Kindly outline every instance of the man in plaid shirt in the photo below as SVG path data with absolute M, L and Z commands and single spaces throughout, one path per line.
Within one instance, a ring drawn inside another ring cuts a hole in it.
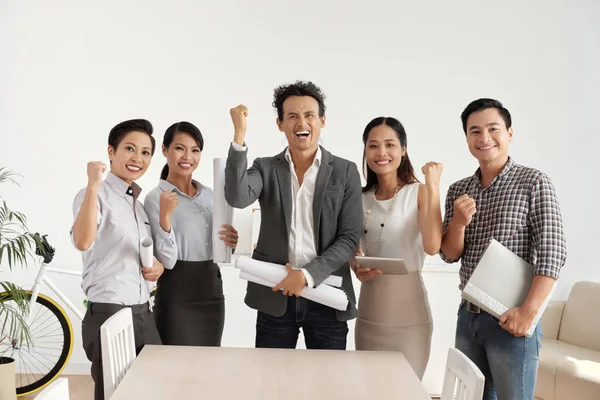
M 534 277 L 528 296 L 523 304 L 506 312 L 499 320 L 463 299 L 458 315 L 456 338 L 456 347 L 464 353 L 480 368 L 486 378 L 484 399 L 533 399 L 542 335 L 540 324 L 530 339 L 524 336 L 540 307 L 552 288 L 566 259 L 566 246 L 559 206 L 554 187 L 550 179 L 540 171 L 517 164 L 508 156 L 508 148 L 513 136 L 510 113 L 499 101 L 491 99 L 478 99 L 468 105 L 461 115 L 463 127 L 471 154 L 478 160 L 480 168 L 474 174 L 451 185 L 446 198 L 443 239 L 440 254 L 443 260 L 450 263 L 461 260 L 459 289 L 463 289 L 492 238 L 534 266 Z

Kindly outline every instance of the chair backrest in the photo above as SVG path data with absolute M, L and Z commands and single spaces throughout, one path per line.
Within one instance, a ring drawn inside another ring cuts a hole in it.
M 485 379 L 483 374 L 475 364 L 470 359 L 457 349 L 449 348 L 444 381 L 442 391 L 441 400 L 481 400 L 483 395 Z
M 68 378 L 58 378 L 51 383 L 38 393 L 35 397 L 36 400 L 69 400 L 69 393 Z
M 131 365 L 136 356 L 132 312 L 130 308 L 126 307 L 113 315 L 102 325 L 100 331 L 104 389 L 105 398 L 109 399 Z
M 600 282 L 581 281 L 574 284 L 564 308 L 559 332 L 558 336 L 558 340 L 593 350 L 600 351 Z

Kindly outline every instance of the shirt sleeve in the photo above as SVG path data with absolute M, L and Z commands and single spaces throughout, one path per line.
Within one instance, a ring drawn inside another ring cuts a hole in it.
M 449 225 L 453 218 L 454 212 L 454 206 L 455 194 L 454 185 L 451 185 L 447 193 L 445 201 L 445 213 L 443 223 L 443 232 L 445 233 Z M 456 259 L 452 259 L 448 257 L 443 253 L 440 248 L 439 254 L 442 260 L 447 263 L 452 263 L 457 262 L 460 258 Z
M 75 196 L 73 204 L 73 224 L 74 224 L 77 218 L 80 211 L 86 194 L 87 188 L 84 188 Z M 101 222 L 102 218 L 101 208 L 99 196 L 96 203 L 97 213 L 97 226 L 99 226 Z M 79 251 L 83 251 L 79 249 L 75 244 L 73 232 L 73 225 L 70 229 L 70 236 L 72 245 Z M 89 251 L 94 245 L 95 241 L 84 251 Z
M 543 275 L 558 279 L 559 272 L 566 260 L 566 239 L 564 233 L 560 209 L 554 186 L 551 181 L 546 175 L 542 174 L 531 192 L 530 209 L 528 216 L 529 221 L 532 231 L 532 248 L 537 256 L 534 268 L 534 275 Z
M 171 231 L 167 232 L 163 230 L 160 224 L 160 214 L 159 203 L 155 196 L 147 195 L 144 201 L 144 208 L 149 218 L 154 244 L 154 253 L 156 257 L 163 265 L 165 269 L 172 269 L 177 261 L 178 253 L 177 245 L 173 226 L 171 226 Z
M 316 287 L 315 286 L 315 282 L 314 279 L 311 274 L 304 268 L 300 270 L 303 272 L 307 282 L 307 287 L 312 288 Z
M 233 141 L 231 142 L 232 148 L 236 151 L 245 151 L 247 150 L 247 146 L 242 146 Z

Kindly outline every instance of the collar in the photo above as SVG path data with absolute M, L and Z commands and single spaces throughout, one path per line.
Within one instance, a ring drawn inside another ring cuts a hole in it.
M 318 148 L 314 158 L 313 161 L 312 165 L 316 165 L 318 167 L 321 165 L 322 153 L 321 147 L 319 145 Z M 285 155 L 284 153 L 285 159 L 289 162 L 287 163 L 293 164 L 293 163 L 290 151 L 288 146 L 285 151 Z
M 489 187 L 495 183 L 495 182 L 503 177 L 516 165 L 513 159 L 509 156 L 506 164 L 503 169 L 492 181 L 488 187 Z M 473 176 L 473 178 L 481 187 L 481 170 L 479 167 L 475 172 Z
M 130 185 L 110 171 L 107 175 L 106 180 L 110 186 L 114 188 L 117 193 L 124 197 L 129 196 L 133 197 L 134 202 L 138 198 L 142 190 L 141 187 L 134 182 Z
M 163 179 L 162 178 L 159 182 L 158 187 L 163 191 L 174 191 L 179 194 L 183 196 L 189 197 L 189 196 L 181 191 L 174 185 L 167 181 Z M 192 180 L 193 185 L 196 187 L 197 191 L 195 196 L 193 198 L 197 197 L 201 194 L 203 187 L 203 185 L 199 182 L 195 180 Z

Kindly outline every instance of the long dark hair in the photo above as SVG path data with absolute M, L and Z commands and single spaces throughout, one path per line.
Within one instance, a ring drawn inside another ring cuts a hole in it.
M 191 123 L 184 121 L 173 124 L 169 127 L 165 132 L 163 139 L 163 144 L 167 150 L 172 143 L 176 134 L 179 133 L 184 133 L 190 135 L 197 143 L 201 151 L 203 150 L 204 142 L 203 137 L 200 131 L 196 126 Z M 163 167 L 160 178 L 164 180 L 167 179 L 169 172 L 168 163 Z
M 395 131 L 402 148 L 406 148 L 407 144 L 407 134 L 402 124 L 396 119 L 392 117 L 379 117 L 372 120 L 365 128 L 363 135 L 363 173 L 366 178 L 366 184 L 361 191 L 365 192 L 371 190 L 378 182 L 376 173 L 370 168 L 366 162 L 366 147 L 369 134 L 372 129 L 383 124 L 391 128 Z M 397 171 L 397 176 L 404 185 L 419 182 L 414 173 L 414 170 L 409 158 L 407 151 L 402 159 Z

